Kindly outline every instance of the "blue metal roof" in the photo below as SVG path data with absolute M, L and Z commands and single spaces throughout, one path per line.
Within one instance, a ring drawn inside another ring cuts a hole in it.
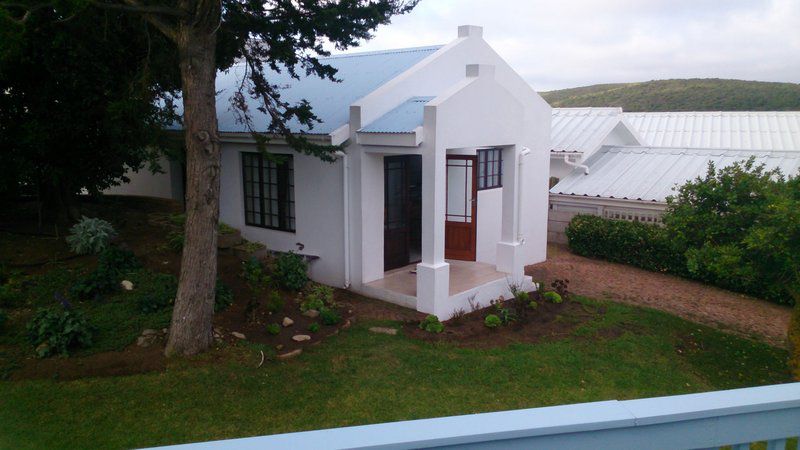
M 335 82 L 312 75 L 305 75 L 303 68 L 298 68 L 299 79 L 293 79 L 285 69 L 279 73 L 266 69 L 266 77 L 269 82 L 280 87 L 281 100 L 292 105 L 304 99 L 311 104 L 313 112 L 323 123 L 315 123 L 312 130 L 293 119 L 287 124 L 292 132 L 299 133 L 328 134 L 349 122 L 349 106 L 353 103 L 402 73 L 437 50 L 442 46 L 423 47 L 336 55 L 319 59 L 322 63 L 332 66 L 338 71 L 334 77 L 342 81 Z M 246 68 L 243 64 L 236 64 L 225 72 L 218 72 L 216 81 L 217 97 L 217 115 L 220 132 L 248 132 L 245 126 L 237 121 L 237 117 L 230 102 L 231 97 L 239 87 Z M 266 131 L 269 121 L 268 117 L 257 109 L 261 102 L 248 97 L 249 112 L 258 131 Z M 177 101 L 180 113 L 181 102 Z
M 424 105 L 435 97 L 412 97 L 358 131 L 368 133 L 410 133 L 423 124 Z

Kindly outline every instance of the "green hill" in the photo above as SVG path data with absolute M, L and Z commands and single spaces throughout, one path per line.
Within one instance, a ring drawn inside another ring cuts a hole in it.
M 718 79 L 672 79 L 633 83 L 603 84 L 545 92 L 540 93 L 553 107 L 620 106 L 626 111 L 699 111 L 722 110 L 734 111 L 783 110 L 800 110 L 800 84 Z

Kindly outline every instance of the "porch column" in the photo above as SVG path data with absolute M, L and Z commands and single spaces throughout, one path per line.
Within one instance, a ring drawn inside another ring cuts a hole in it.
M 519 231 L 519 196 L 521 192 L 520 185 L 522 181 L 519 172 L 520 146 L 507 146 L 503 150 L 502 178 L 503 176 L 501 239 L 497 247 L 497 271 L 510 274 L 514 283 L 522 283 L 524 275 L 523 253 L 522 244 L 518 239 Z
M 446 178 L 446 149 L 432 146 L 423 150 L 422 159 L 422 240 L 421 244 L 422 262 L 417 265 L 417 311 L 438 315 L 444 312 L 444 303 L 449 297 L 449 264 L 444 261 L 445 237 Z M 441 321 L 450 317 L 440 317 Z

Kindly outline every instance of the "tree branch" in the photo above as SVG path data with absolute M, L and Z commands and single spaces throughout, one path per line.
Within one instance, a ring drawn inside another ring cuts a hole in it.
M 92 5 L 100 8 L 131 12 L 142 14 L 151 14 L 169 16 L 180 18 L 184 18 L 188 17 L 188 13 L 178 8 L 158 5 L 144 5 L 135 0 L 123 0 L 126 4 L 116 3 L 110 3 L 96 0 L 92 1 Z

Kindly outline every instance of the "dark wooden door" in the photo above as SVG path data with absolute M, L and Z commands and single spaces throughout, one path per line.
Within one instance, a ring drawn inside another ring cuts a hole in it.
M 384 204 L 385 221 L 384 234 L 384 270 L 389 270 L 407 265 L 409 257 L 409 248 L 408 244 L 409 234 L 409 223 L 406 205 L 408 189 L 407 162 L 404 156 L 384 157 L 384 174 L 385 182 L 384 191 L 385 195 Z
M 476 257 L 477 170 L 476 157 L 472 156 L 447 156 L 446 179 L 447 186 L 446 197 L 445 246 L 445 258 L 461 260 L 474 261 Z

